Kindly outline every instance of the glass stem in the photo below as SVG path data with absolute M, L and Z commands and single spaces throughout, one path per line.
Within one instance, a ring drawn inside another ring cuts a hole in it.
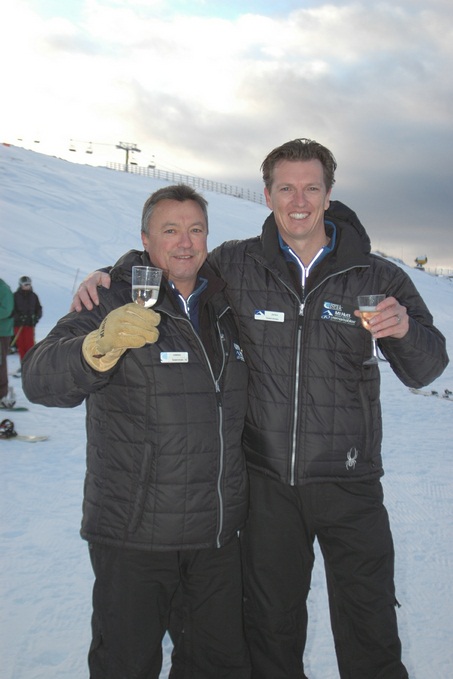
M 378 352 L 377 345 L 377 341 L 373 336 L 372 338 L 372 353 L 374 358 L 378 359 Z

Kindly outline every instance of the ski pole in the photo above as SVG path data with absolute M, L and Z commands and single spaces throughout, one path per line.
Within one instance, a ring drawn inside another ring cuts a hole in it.
M 17 340 L 23 328 L 23 326 L 20 326 L 18 331 L 17 334 L 14 335 L 14 339 L 11 341 L 10 346 L 11 347 L 13 347 Z

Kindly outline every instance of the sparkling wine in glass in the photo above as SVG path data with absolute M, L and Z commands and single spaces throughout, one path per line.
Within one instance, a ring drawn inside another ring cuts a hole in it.
M 145 266 L 134 266 L 132 269 L 132 301 L 146 308 L 150 308 L 156 303 L 158 298 L 162 275 L 162 270 L 158 268 Z
M 368 322 L 371 318 L 379 313 L 376 308 L 379 303 L 385 299 L 386 295 L 384 294 L 375 294 L 373 295 L 362 295 L 357 297 L 359 310 L 360 311 L 362 324 L 365 329 L 371 332 L 371 328 Z M 378 355 L 377 344 L 376 340 L 372 335 L 372 355 L 368 360 L 364 361 L 363 365 L 370 365 L 377 364 L 381 361 L 385 362 L 385 359 L 380 359 Z

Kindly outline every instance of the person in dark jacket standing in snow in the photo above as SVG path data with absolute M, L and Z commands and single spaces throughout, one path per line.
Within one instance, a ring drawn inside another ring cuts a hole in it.
M 19 285 L 17 289 L 14 293 L 14 339 L 21 362 L 29 349 L 35 345 L 35 327 L 42 316 L 42 307 L 37 294 L 33 291 L 31 278 L 27 276 L 23 276 L 19 278 Z M 16 374 L 20 376 L 20 368 Z
M 330 150 L 313 140 L 295 139 L 269 152 L 262 166 L 267 206 L 272 210 L 259 237 L 222 244 L 207 259 L 227 283 L 227 294 L 240 326 L 242 348 L 250 369 L 249 404 L 243 439 L 250 480 L 249 519 L 241 535 L 244 572 L 246 634 L 252 661 L 252 679 L 305 679 L 303 658 L 307 629 L 307 602 L 317 538 L 324 559 L 332 628 L 341 679 L 408 679 L 402 660 L 395 609 L 394 548 L 380 478 L 384 474 L 381 455 L 382 430 L 379 367 L 364 364 L 371 351 L 371 334 L 360 325 L 356 301 L 359 294 L 386 294 L 370 327 L 394 373 L 408 387 L 422 387 L 437 378 L 448 364 L 445 339 L 434 326 L 432 317 L 408 275 L 393 263 L 371 253 L 370 241 L 356 214 L 340 202 L 330 200 L 337 164 Z M 82 283 L 73 303 L 76 309 L 97 301 L 96 283 L 109 284 L 108 276 L 98 272 Z
M 72 407 L 87 401 L 87 464 L 81 534 L 88 542 L 95 578 L 93 595 L 92 640 L 89 657 L 90 679 L 159 678 L 162 662 L 162 639 L 168 627 L 172 600 L 177 595 L 178 611 L 182 616 L 171 672 L 172 679 L 249 679 L 250 666 L 242 623 L 242 584 L 238 532 L 245 522 L 248 503 L 246 467 L 240 443 L 246 409 L 248 372 L 238 340 L 238 332 L 224 293 L 225 285 L 206 263 L 208 220 L 206 200 L 189 186 L 179 185 L 158 189 L 145 203 L 142 216 L 142 240 L 145 251 L 119 261 L 112 270 L 112 286 L 100 292 L 100 303 L 94 312 L 72 313 L 61 319 L 48 336 L 27 353 L 23 365 L 24 392 L 31 401 L 53 407 Z M 155 265 L 166 272 L 154 310 L 131 303 L 131 265 Z
M 395 610 L 394 549 L 380 478 L 383 473 L 381 453 L 382 428 L 379 395 L 379 367 L 363 363 L 371 354 L 371 334 L 361 326 L 357 310 L 357 295 L 385 293 L 370 327 L 393 371 L 406 386 L 422 387 L 440 375 L 448 362 L 444 337 L 433 326 L 433 319 L 409 277 L 396 265 L 370 253 L 370 241 L 355 214 L 340 204 L 329 205 L 336 163 L 331 151 L 315 141 L 297 138 L 273 150 L 262 163 L 266 202 L 272 213 L 264 224 L 261 238 L 221 245 L 209 258 L 226 282 L 230 302 L 240 321 L 244 353 L 250 368 L 249 409 L 244 432 L 244 447 L 248 463 L 251 496 L 248 521 L 242 539 L 245 581 L 245 622 L 255 679 L 299 679 L 304 676 L 302 657 L 307 632 L 307 601 L 314 558 L 313 542 L 317 539 L 324 558 L 332 628 L 341 679 L 406 679 L 408 675 L 402 662 Z

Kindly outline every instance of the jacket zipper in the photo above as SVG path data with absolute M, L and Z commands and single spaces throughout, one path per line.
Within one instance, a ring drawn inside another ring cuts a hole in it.
M 295 486 L 295 473 L 297 446 L 297 435 L 299 416 L 299 399 L 300 377 L 301 352 L 302 336 L 302 321 L 304 313 L 305 304 L 304 287 L 302 290 L 302 298 L 300 299 L 296 292 L 283 280 L 278 276 L 280 283 L 285 286 L 292 296 L 296 297 L 299 305 L 299 310 L 298 315 L 299 319 L 297 331 L 295 371 L 295 378 L 293 396 L 293 410 L 291 439 L 290 450 L 290 477 L 289 481 L 291 486 Z
M 329 275 L 322 279 L 309 293 L 305 295 L 305 287 L 302 288 L 302 299 L 300 299 L 295 291 L 278 275 L 278 280 L 299 301 L 299 322 L 297 331 L 295 373 L 295 378 L 293 400 L 293 424 L 291 436 L 290 459 L 290 478 L 289 480 L 291 487 L 296 485 L 295 471 L 297 454 L 298 441 L 299 401 L 300 373 L 302 350 L 303 326 L 303 320 L 306 303 L 307 298 L 311 296 L 324 282 L 331 278 L 356 268 L 363 268 L 363 264 L 358 267 L 353 266 Z M 264 263 L 261 264 L 272 273 L 276 273 Z
M 225 336 L 220 327 L 219 322 L 220 318 L 231 308 L 227 307 L 217 318 L 216 324 L 222 350 L 222 364 L 219 373 L 218 379 L 216 379 L 207 353 L 201 339 L 193 327 L 190 319 L 168 313 L 171 316 L 177 320 L 181 320 L 188 323 L 203 353 L 213 381 L 215 389 L 219 419 L 219 426 L 218 430 L 220 443 L 219 462 L 219 473 L 217 479 L 217 494 L 219 502 L 219 523 L 216 538 L 217 549 L 221 547 L 220 537 L 223 530 L 224 516 L 224 503 L 221 484 L 224 468 L 224 447 L 223 424 L 223 406 L 220 386 L 220 382 L 224 369 L 226 361 L 225 340 Z
M 291 447 L 290 485 L 295 486 L 295 471 L 297 442 L 297 434 L 299 414 L 299 395 L 300 373 L 301 344 L 302 336 L 302 322 L 300 321 L 298 326 L 296 347 L 297 349 L 295 372 L 294 397 L 293 422 L 293 427 Z M 300 304 L 299 317 L 302 318 L 303 314 L 303 304 Z
M 222 316 L 219 316 L 216 323 L 222 351 L 222 365 L 219 374 L 219 378 L 216 382 L 217 401 L 219 416 L 219 436 L 220 444 L 219 467 L 219 472 L 217 480 L 217 491 L 219 502 L 219 526 L 216 540 L 218 549 L 222 546 L 220 538 L 223 530 L 224 518 L 224 505 L 221 481 L 222 482 L 224 471 L 224 459 L 225 451 L 223 431 L 223 406 L 220 387 L 220 380 L 223 373 L 226 362 L 226 341 L 224 332 L 220 328 L 219 320 Z

